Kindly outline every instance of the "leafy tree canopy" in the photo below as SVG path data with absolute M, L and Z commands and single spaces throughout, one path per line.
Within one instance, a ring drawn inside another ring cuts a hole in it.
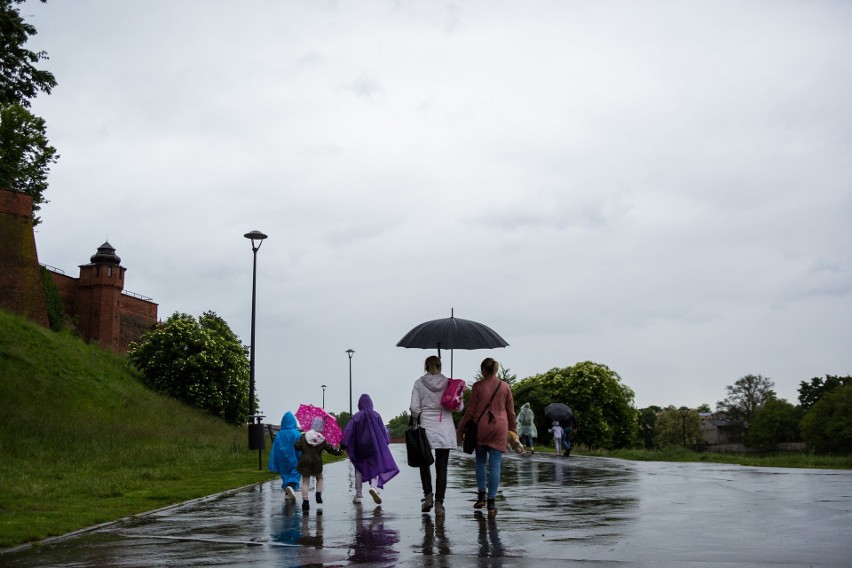
M 852 385 L 846 385 L 835 388 L 820 398 L 806 414 L 802 420 L 802 434 L 807 445 L 817 452 L 836 453 L 847 453 L 852 452 Z
M 513 396 L 518 406 L 528 401 L 535 415 L 536 425 L 540 435 L 547 432 L 551 422 L 544 416 L 544 407 L 551 402 L 562 402 L 568 404 L 574 411 L 577 425 L 574 434 L 574 442 L 592 447 L 611 449 L 634 446 L 638 428 L 636 409 L 633 405 L 634 392 L 621 382 L 619 375 L 603 364 L 586 361 L 562 369 L 554 368 L 547 372 L 521 380 L 514 385 Z
M 37 34 L 36 28 L 24 21 L 16 4 L 21 4 L 25 0 L 0 0 L 0 105 L 16 104 L 29 109 L 31 101 L 39 92 L 50 93 L 57 83 L 53 74 L 45 70 L 37 69 L 35 65 L 43 59 L 49 59 L 44 51 L 34 52 L 26 48 L 28 39 Z
M 823 378 L 815 377 L 810 380 L 810 382 L 802 381 L 798 390 L 799 394 L 799 402 L 802 409 L 807 410 L 811 408 L 824 394 L 840 386 L 852 385 L 852 376 L 841 376 L 827 375 Z
M 717 402 L 717 412 L 723 413 L 727 418 L 736 422 L 743 428 L 748 428 L 748 423 L 755 412 L 767 402 L 776 398 L 776 394 L 774 390 L 774 382 L 770 379 L 761 375 L 753 375 L 749 374 L 737 380 L 734 385 L 726 386 L 727 396 L 724 400 Z
M 657 416 L 654 440 L 655 446 L 661 448 L 672 445 L 688 447 L 694 447 L 703 442 L 700 417 L 698 411 L 683 407 L 677 408 L 671 405 L 661 411 Z
M 44 120 L 31 114 L 27 109 L 31 106 L 31 101 L 40 91 L 49 94 L 57 82 L 50 72 L 37 68 L 36 64 L 47 57 L 46 52 L 34 52 L 26 48 L 27 40 L 37 33 L 35 27 L 22 20 L 18 6 L 24 0 L 0 0 L 0 187 L 25 193 L 33 198 L 33 224 L 38 225 L 40 220 L 36 213 L 44 201 L 43 194 L 47 187 L 47 177 L 50 165 L 58 159 L 56 149 L 48 144 Z
M 33 198 L 33 225 L 39 225 L 40 219 L 36 214 L 46 202 L 43 195 L 48 186 L 49 165 L 56 162 L 59 157 L 55 148 L 50 145 L 46 135 L 45 121 L 41 118 L 33 115 L 20 104 L 0 104 L 0 187 L 21 192 Z
M 404 436 L 404 431 L 408 428 L 409 412 L 406 410 L 399 415 L 391 419 L 387 425 L 389 433 L 392 438 L 398 438 Z
M 128 355 L 130 362 L 141 371 L 148 385 L 153 389 L 205 410 L 233 424 L 246 423 L 248 411 L 249 365 L 247 349 L 229 327 L 226 322 L 212 311 L 207 311 L 196 320 L 192 315 L 176 312 L 163 323 L 144 334 L 140 343 L 133 343 L 129 346 Z
M 653 405 L 649 407 L 638 410 L 638 431 L 639 439 L 643 447 L 650 450 L 656 446 L 655 437 L 657 415 L 662 409 L 658 406 Z
M 800 441 L 800 422 L 803 411 L 785 400 L 776 399 L 768 401 L 754 413 L 750 421 L 746 441 L 749 446 L 766 451 L 774 449 L 780 443 Z

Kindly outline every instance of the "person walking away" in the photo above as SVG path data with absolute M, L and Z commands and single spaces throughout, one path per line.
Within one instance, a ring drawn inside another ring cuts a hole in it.
M 525 447 L 529 448 L 532 454 L 535 452 L 534 443 L 537 436 L 537 430 L 534 421 L 534 414 L 530 407 L 530 402 L 522 404 L 521 410 L 517 416 L 518 434 L 521 442 Z
M 562 453 L 562 449 L 563 435 L 564 431 L 559 422 L 554 420 L 552 423 L 552 427 L 547 430 L 553 434 L 555 446 L 556 454 L 559 457 Z
M 571 455 L 573 431 L 576 429 L 576 421 L 573 412 L 567 419 L 560 421 L 560 425 L 563 429 L 562 438 L 563 455 L 567 457 Z
M 432 484 L 431 467 L 427 465 L 420 467 L 421 483 L 424 495 L 421 508 L 422 512 L 430 512 L 434 504 L 436 515 L 441 516 L 445 513 L 444 503 L 447 481 L 447 469 L 450 450 L 456 449 L 456 434 L 451 410 L 444 408 L 441 404 L 441 399 L 449 379 L 441 373 L 441 359 L 434 355 L 428 357 L 424 363 L 425 374 L 415 381 L 412 391 L 410 405 L 410 415 L 414 421 L 420 420 L 420 427 L 425 429 L 426 435 L 431 447 L 434 451 L 435 479 L 434 494 Z
M 295 491 L 299 491 L 301 476 L 296 469 L 301 452 L 296 450 L 294 445 L 301 435 L 296 418 L 289 410 L 282 417 L 280 430 L 276 435 L 270 450 L 268 469 L 281 475 L 282 484 L 287 500 L 295 502 L 296 498 Z
M 322 418 L 317 417 L 312 420 L 311 429 L 301 435 L 294 445 L 295 450 L 302 452 L 298 461 L 297 470 L 301 477 L 302 508 L 303 512 L 308 512 L 310 508 L 308 494 L 310 476 L 314 477 L 316 481 L 315 495 L 317 504 L 322 504 L 323 478 L 323 466 L 322 455 L 323 451 L 336 455 L 341 455 L 341 450 L 330 445 L 326 440 L 323 434 L 326 425 Z
M 358 411 L 352 417 L 344 430 L 341 446 L 345 450 L 355 470 L 355 492 L 354 503 L 361 503 L 363 480 L 368 480 L 370 494 L 376 504 L 380 504 L 382 500 L 379 491 L 391 479 L 400 472 L 389 450 L 390 436 L 379 413 L 375 411 L 371 397 L 365 393 L 360 396 L 358 403 Z
M 471 420 L 477 421 L 478 426 L 475 452 L 476 462 L 477 500 L 473 508 L 480 509 L 487 504 L 488 517 L 494 517 L 497 513 L 495 501 L 500 479 L 502 456 L 507 450 L 508 431 L 517 434 L 513 397 L 510 386 L 498 378 L 499 363 L 492 358 L 485 358 L 481 364 L 482 378 L 473 385 L 467 409 L 457 429 L 457 440 L 461 442 L 466 424 Z

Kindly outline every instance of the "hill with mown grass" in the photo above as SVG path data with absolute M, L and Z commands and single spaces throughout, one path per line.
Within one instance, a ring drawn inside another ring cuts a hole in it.
M 54 332 L 4 311 L 0 311 L 0 548 L 52 536 L 271 478 L 269 471 L 259 471 L 257 452 L 248 451 L 246 427 L 237 427 L 147 389 L 125 358 L 86 344 L 71 334 Z

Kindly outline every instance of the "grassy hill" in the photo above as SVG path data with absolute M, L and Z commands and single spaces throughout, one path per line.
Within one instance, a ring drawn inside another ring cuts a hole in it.
M 86 344 L 71 335 L 55 333 L 0 310 L 0 548 L 51 536 L 270 478 L 269 471 L 258 471 L 257 452 L 248 451 L 246 427 L 238 428 L 147 389 L 123 358 Z

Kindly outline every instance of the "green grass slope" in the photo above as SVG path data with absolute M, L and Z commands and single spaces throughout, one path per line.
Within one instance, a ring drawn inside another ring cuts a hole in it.
M 270 472 L 258 470 L 257 452 L 248 451 L 246 431 L 146 389 L 125 359 L 84 343 L 71 335 L 55 333 L 0 310 L 0 548 L 36 540 L 270 478 Z

